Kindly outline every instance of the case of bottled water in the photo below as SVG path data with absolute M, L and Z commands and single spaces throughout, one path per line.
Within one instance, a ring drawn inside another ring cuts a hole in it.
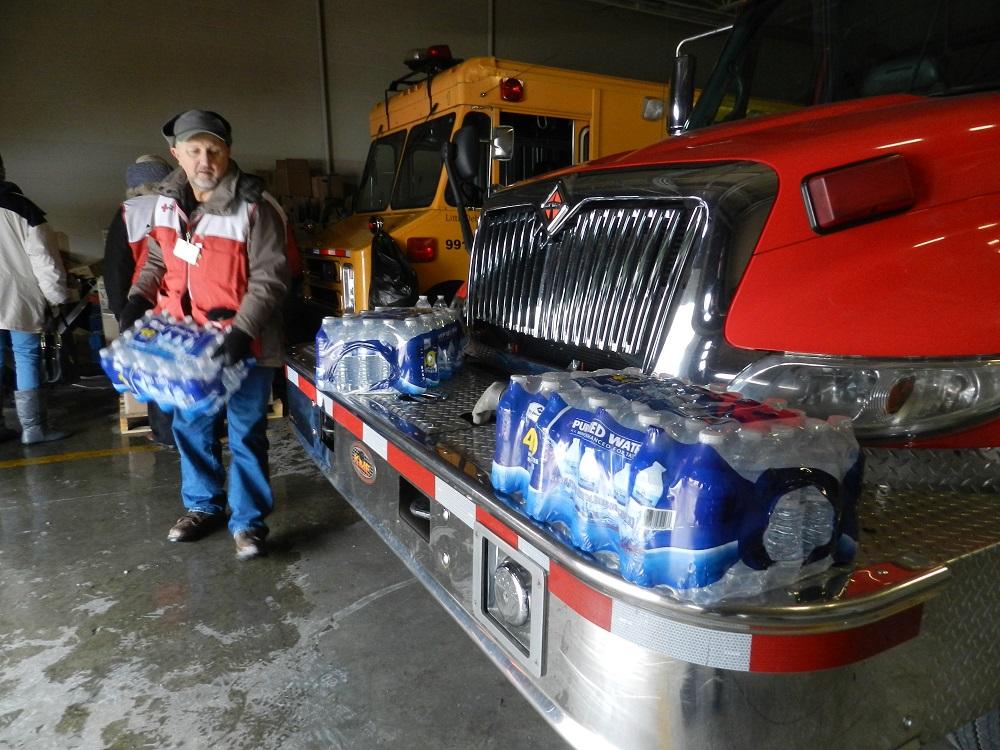
M 432 307 L 425 297 L 417 308 L 379 308 L 371 312 L 324 318 L 316 337 L 316 367 L 317 387 L 322 390 L 344 393 L 395 391 L 412 395 L 420 394 L 448 379 L 461 364 L 461 331 L 457 313 L 446 307 Z
M 250 358 L 229 367 L 223 366 L 221 358 L 214 357 L 224 338 L 224 330 L 212 325 L 200 326 L 188 318 L 177 320 L 168 314 L 146 314 L 134 327 L 125 331 L 100 353 L 102 367 L 118 392 L 131 391 L 140 402 L 154 401 L 165 410 L 179 409 L 185 412 L 213 414 L 220 410 L 234 391 L 239 388 L 254 360 Z
M 682 599 L 705 603 L 724 597 L 754 595 L 854 558 L 857 541 L 856 505 L 861 483 L 862 459 L 849 419 L 838 416 L 823 421 L 786 408 L 782 401 L 757 402 L 720 388 L 702 388 L 676 379 L 646 376 L 635 370 L 514 377 L 499 402 L 492 479 L 497 492 L 522 505 L 524 513 L 550 527 L 566 541 L 638 585 L 666 588 Z

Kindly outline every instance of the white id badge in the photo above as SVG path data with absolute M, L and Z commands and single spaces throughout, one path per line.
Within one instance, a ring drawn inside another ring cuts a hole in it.
M 173 251 L 174 255 L 186 262 L 192 265 L 196 265 L 199 259 L 201 251 L 200 247 L 180 238 L 176 242 Z

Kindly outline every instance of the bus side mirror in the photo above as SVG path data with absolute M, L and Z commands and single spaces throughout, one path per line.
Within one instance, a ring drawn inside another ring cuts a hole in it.
M 473 125 L 466 125 L 459 129 L 453 136 L 453 155 L 452 164 L 458 177 L 461 182 L 474 182 L 478 176 L 480 155 L 480 137 L 477 128 Z
M 674 61 L 672 81 L 670 92 L 670 106 L 668 124 L 668 131 L 671 136 L 678 135 L 684 131 L 693 107 L 695 71 L 696 61 L 694 56 L 689 54 L 680 54 L 675 57 Z
M 514 138 L 514 128 L 511 126 L 498 126 L 492 129 L 491 138 L 492 155 L 494 160 L 501 161 L 508 161 L 513 158 Z

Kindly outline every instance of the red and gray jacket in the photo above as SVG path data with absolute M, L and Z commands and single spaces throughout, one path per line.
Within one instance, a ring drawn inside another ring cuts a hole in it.
M 190 316 L 201 325 L 213 320 L 223 327 L 235 326 L 255 338 L 252 351 L 261 366 L 281 365 L 281 306 L 288 284 L 284 221 L 265 194 L 260 179 L 243 174 L 233 162 L 206 203 L 194 202 L 183 170 L 175 170 L 160 186 L 147 241 L 148 255 L 129 294 L 138 294 L 155 303 L 157 312 L 167 312 L 177 317 Z M 175 255 L 174 249 L 181 238 L 201 248 L 198 260 L 192 264 Z M 182 206 L 194 206 L 188 215 Z
M 128 199 L 121 204 L 107 231 L 104 255 L 104 278 L 109 307 L 118 317 L 126 303 L 129 290 L 137 280 L 148 253 L 147 234 L 151 226 L 153 214 L 159 195 L 142 194 Z
M 126 231 L 127 242 L 133 257 L 135 268 L 130 282 L 135 283 L 148 255 L 147 238 L 147 233 L 151 227 L 153 213 L 158 196 L 154 195 L 141 195 L 125 200 L 122 205 L 122 216 Z

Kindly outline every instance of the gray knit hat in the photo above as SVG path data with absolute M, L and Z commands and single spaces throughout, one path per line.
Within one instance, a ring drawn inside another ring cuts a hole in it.
M 224 141 L 227 145 L 231 145 L 232 141 L 230 125 L 226 119 L 217 113 L 203 110 L 190 110 L 177 115 L 166 122 L 163 126 L 161 132 L 171 146 L 184 141 L 199 133 L 206 133 Z
M 167 177 L 173 169 L 164 159 L 157 155 L 147 154 L 137 158 L 135 162 L 127 167 L 126 174 L 126 183 L 128 188 L 133 189 L 149 183 L 158 183 Z

